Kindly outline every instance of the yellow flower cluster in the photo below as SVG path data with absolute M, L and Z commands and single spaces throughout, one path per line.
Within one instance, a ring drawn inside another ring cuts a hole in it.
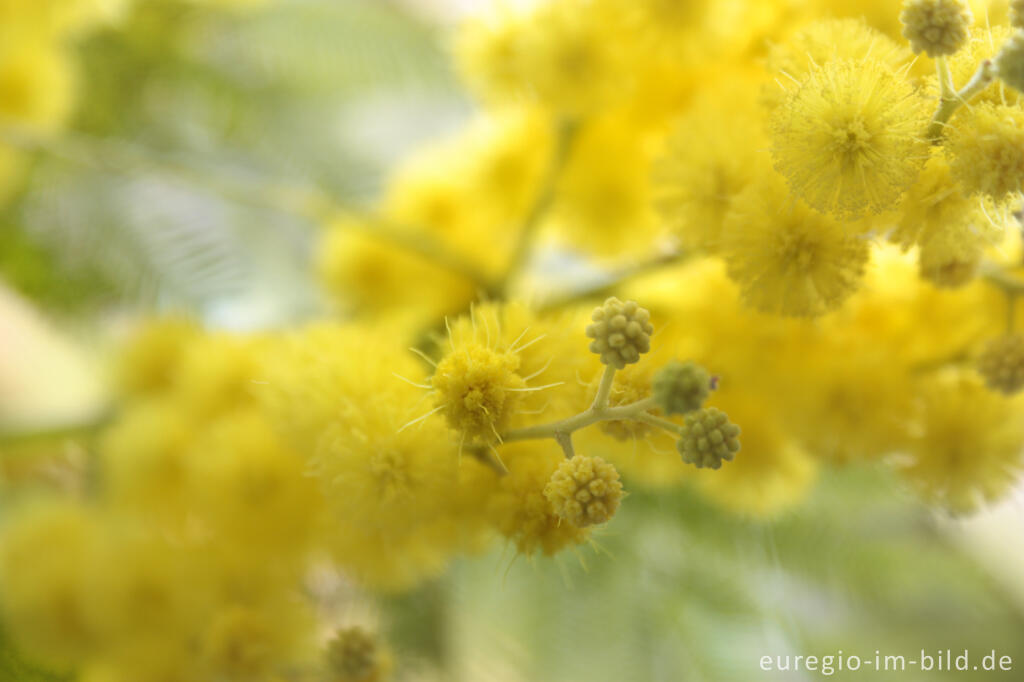
M 330 209 L 315 268 L 340 315 L 293 329 L 255 335 L 214 333 L 182 320 L 155 323 L 121 354 L 118 414 L 99 439 L 94 491 L 80 500 L 37 500 L 7 517 L 0 540 L 0 617 L 21 646 L 41 659 L 117 673 L 117 680 L 266 680 L 292 665 L 309 665 L 336 679 L 383 680 L 391 666 L 385 646 L 359 628 L 342 630 L 318 655 L 304 577 L 325 562 L 366 590 L 401 591 L 441 574 L 455 557 L 482 551 L 497 537 L 525 556 L 551 555 L 589 540 L 617 512 L 626 486 L 691 486 L 732 512 L 768 518 L 801 501 L 821 467 L 868 460 L 890 467 L 927 503 L 965 514 L 1006 494 L 1024 465 L 1019 335 L 1010 335 L 1024 283 L 1017 218 L 1024 175 L 1024 110 L 1011 80 L 998 80 L 997 55 L 1015 34 L 1009 25 L 967 25 L 966 4 L 949 0 L 913 0 L 902 15 L 915 48 L 935 55 L 933 76 L 901 38 L 900 12 L 889 2 L 668 2 L 664 0 L 559 0 L 526 9 L 507 7 L 469 19 L 456 36 L 455 64 L 483 109 L 464 129 L 402 161 L 368 211 Z M 599 271 L 586 288 L 551 291 L 548 275 L 586 263 Z
M 480 551 L 501 534 L 525 555 L 554 553 L 587 540 L 593 528 L 612 520 L 624 493 L 617 469 L 601 458 L 574 454 L 572 434 L 600 422 L 644 422 L 677 438 L 684 427 L 661 417 L 648 380 L 635 401 L 610 402 L 616 368 L 586 350 L 582 310 L 545 316 L 519 304 L 484 304 L 449 323 L 447 331 L 414 353 L 404 346 L 400 325 L 320 322 L 295 331 L 253 335 L 206 332 L 187 320 L 169 319 L 144 327 L 122 354 L 117 371 L 123 406 L 99 439 L 95 490 L 81 499 L 35 498 L 6 520 L 0 533 L 0 615 L 25 651 L 47 662 L 116 673 L 115 679 L 265 680 L 293 665 L 321 666 L 344 679 L 383 679 L 388 665 L 356 631 L 344 631 L 319 657 L 313 642 L 314 610 L 302 583 L 316 562 L 327 559 L 350 580 L 372 590 L 404 590 L 440 573 L 455 555 Z M 609 300 L 599 311 L 627 311 L 635 320 L 647 320 L 650 313 L 631 301 Z
M 81 500 L 35 499 L 4 521 L 0 567 L 4 596 L 0 611 L 19 645 L 42 661 L 111 672 L 111 679 L 262 679 L 288 661 L 303 660 L 312 621 L 308 606 L 299 598 L 299 582 L 315 528 L 317 497 L 293 449 L 275 433 L 250 392 L 258 367 L 261 340 L 205 333 L 184 321 L 168 321 L 144 330 L 125 355 L 120 369 L 125 405 L 100 439 L 94 493 Z

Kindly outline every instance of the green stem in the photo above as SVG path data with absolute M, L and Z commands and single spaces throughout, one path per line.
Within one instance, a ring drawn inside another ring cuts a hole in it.
M 511 283 L 521 272 L 532 250 L 534 239 L 543 219 L 554 202 L 556 194 L 558 180 L 569 158 L 572 146 L 579 129 L 579 123 L 574 120 L 565 120 L 559 124 L 555 151 L 542 185 L 523 222 L 517 242 L 506 266 L 503 276 L 493 285 L 488 293 L 494 298 L 502 299 L 506 297 Z
M 660 418 L 646 413 L 636 416 L 637 420 L 679 435 L 682 435 L 683 427 L 666 419 Z
M 572 434 L 568 432 L 560 432 L 555 435 L 555 439 L 562 448 L 567 459 L 572 459 L 575 455 L 574 447 L 572 441 Z
M 646 398 L 635 402 L 621 406 L 599 408 L 592 406 L 580 414 L 558 421 L 508 431 L 501 436 L 501 442 L 507 442 L 553 438 L 558 440 L 561 435 L 571 433 L 596 423 L 603 421 L 637 420 L 649 410 L 655 408 L 656 404 L 653 398 Z
M 604 369 L 600 382 L 591 407 L 592 410 L 600 410 L 607 407 L 611 390 L 613 386 L 616 368 L 607 364 Z
M 992 60 L 984 60 L 967 84 L 959 91 L 954 91 L 945 58 L 936 59 L 938 67 L 941 93 L 939 106 L 933 116 L 927 132 L 927 138 L 933 144 L 939 144 L 943 135 L 945 126 L 955 111 L 987 87 L 996 77 L 996 70 Z
M 540 308 L 545 311 L 562 308 L 589 299 L 606 297 L 612 295 L 626 282 L 634 278 L 668 267 L 684 262 L 691 256 L 691 252 L 680 250 L 674 250 L 669 252 L 656 255 L 648 259 L 622 268 L 612 273 L 607 281 L 596 285 L 557 296 L 541 303 Z
M 951 72 L 949 68 L 948 61 L 945 56 L 940 56 L 935 59 L 938 80 L 940 87 L 940 99 L 950 99 L 955 97 L 956 91 Z
M 499 477 L 505 475 L 509 472 L 502 463 L 497 460 L 490 449 L 473 447 L 468 447 L 464 450 L 470 455 L 486 466 L 492 469 Z

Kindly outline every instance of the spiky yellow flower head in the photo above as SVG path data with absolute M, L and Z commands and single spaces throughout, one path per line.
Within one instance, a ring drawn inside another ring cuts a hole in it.
M 865 60 L 870 58 L 884 64 L 896 72 L 914 58 L 906 47 L 871 26 L 862 18 L 841 18 L 815 21 L 799 31 L 786 41 L 772 46 L 768 56 L 768 68 L 771 73 L 784 74 L 784 80 L 802 81 L 811 69 L 837 59 Z M 761 100 L 772 109 L 782 103 L 785 91 L 774 81 L 766 86 Z
M 999 78 L 1005 83 L 1019 92 L 1024 92 L 1024 32 L 1019 31 L 1005 42 L 998 53 L 995 64 Z
M 104 493 L 111 506 L 128 508 L 142 516 L 155 518 L 167 523 L 177 523 L 188 514 L 185 502 L 194 472 L 194 462 L 186 454 L 197 433 L 197 421 L 182 410 L 177 402 L 162 397 L 137 402 L 106 429 L 101 438 L 99 448 L 104 475 Z
M 471 301 L 477 290 L 468 279 L 445 269 L 423 257 L 394 245 L 368 231 L 349 218 L 335 220 L 323 233 L 316 257 L 316 269 L 322 283 L 341 308 L 367 317 L 400 312 L 416 318 L 432 319 Z M 410 281 L 418 282 L 421 286 L 409 286 Z
M 709 407 L 686 415 L 684 430 L 677 444 L 677 448 L 685 462 L 692 464 L 699 468 L 719 469 L 723 460 L 731 461 L 740 449 L 740 428 L 729 421 L 727 415 L 717 408 Z
M 201 335 L 198 326 L 185 318 L 170 317 L 148 321 L 136 331 L 120 353 L 115 371 L 118 388 L 124 395 L 137 396 L 166 390 L 172 384 L 179 367 L 181 358 L 189 342 Z
M 205 606 L 204 591 L 196 589 L 195 581 L 198 576 L 185 559 L 185 553 L 156 534 L 148 532 L 145 526 L 122 519 L 104 519 L 102 541 L 92 564 L 80 568 L 90 577 L 87 603 L 93 619 L 108 641 L 116 642 L 128 639 L 175 639 L 196 626 L 197 617 Z
M 997 237 L 986 218 L 1000 213 L 995 206 L 987 206 L 976 197 L 966 196 L 952 174 L 947 158 L 942 153 L 935 153 L 929 160 L 915 183 L 907 190 L 898 210 L 896 227 L 889 239 L 907 249 L 916 244 L 922 244 L 933 239 L 936 234 L 952 230 L 958 233 L 970 233 L 993 239 Z
M 570 116 L 578 116 L 604 106 L 620 97 L 626 89 L 624 81 L 628 75 L 618 25 L 613 14 L 600 4 L 582 0 L 564 0 L 560 2 L 542 4 L 534 13 L 524 45 L 526 77 L 533 93 L 541 103 L 555 111 Z
M 502 457 L 508 468 L 507 475 L 500 477 L 497 490 L 488 499 L 488 513 L 500 533 L 514 543 L 519 552 L 530 557 L 539 552 L 547 556 L 553 555 L 570 545 L 579 544 L 587 538 L 588 530 L 562 520 L 544 491 L 553 474 L 565 460 L 562 450 L 551 440 L 508 444 L 502 447 Z
M 914 245 L 919 247 L 918 261 L 920 275 L 940 287 L 955 287 L 963 285 L 972 279 L 980 262 L 984 247 L 990 243 L 996 243 L 1006 224 L 1013 219 L 1006 205 L 997 204 L 989 199 L 965 195 L 951 172 L 948 161 L 942 153 L 935 153 L 929 160 L 916 182 L 908 189 L 900 206 L 896 228 L 889 238 L 907 249 Z
M 927 146 L 921 135 L 926 123 L 927 109 L 911 84 L 877 61 L 836 60 L 814 68 L 775 111 L 771 119 L 772 155 L 775 166 L 787 179 L 793 191 L 817 210 L 853 217 L 893 208 L 902 193 L 914 180 L 926 159 Z
M 195 499 L 191 504 L 191 511 L 201 513 L 211 535 L 245 544 L 253 555 L 263 550 L 267 555 L 282 556 L 300 553 L 317 516 L 319 499 L 312 477 L 305 475 L 302 458 L 279 438 L 265 417 L 253 408 L 235 410 L 209 426 L 191 449 L 195 471 L 193 486 Z
M 919 422 L 915 429 L 916 436 L 910 450 L 911 459 L 905 464 L 902 472 L 925 500 L 944 507 L 954 513 L 969 513 L 985 503 L 1000 498 L 1014 485 L 1021 470 L 1024 450 L 1024 423 L 1016 416 L 1019 404 L 988 390 L 973 373 L 955 372 L 938 376 L 922 387 Z
M 770 172 L 762 181 L 750 186 L 736 198 L 733 209 L 727 217 L 723 231 L 722 250 L 730 276 L 739 286 L 745 303 L 761 311 L 790 316 L 816 316 L 837 308 L 857 287 L 869 255 L 868 242 L 860 236 L 849 234 L 847 227 L 828 216 L 813 211 L 801 202 L 790 197 L 780 179 Z
M 552 475 L 544 489 L 544 494 L 560 518 L 580 528 L 607 523 L 618 509 L 623 493 L 618 473 L 613 465 L 598 457 L 575 456 L 562 462 Z
M 605 115 L 591 118 L 580 129 L 572 144 L 571 154 L 558 182 L 551 226 L 557 232 L 556 239 L 572 249 L 579 249 L 607 257 L 622 258 L 625 254 L 639 250 L 646 254 L 661 228 L 651 207 L 649 178 L 650 160 L 649 145 L 644 136 L 637 134 L 635 122 L 622 115 Z
M 93 511 L 77 504 L 40 501 L 27 507 L 6 513 L 0 543 L 0 588 L 3 592 L 0 609 L 4 624 L 24 652 L 51 663 L 64 664 L 77 661 L 94 647 L 98 633 L 87 607 L 88 575 L 84 569 L 94 561 L 100 529 Z
M 966 42 L 972 19 L 972 14 L 966 4 L 960 0 L 905 0 L 900 16 L 900 20 L 904 27 L 902 33 L 910 42 L 911 48 L 916 55 L 923 51 L 932 58 L 953 54 Z
M 694 58 L 705 44 L 701 39 L 707 23 L 707 16 L 713 4 L 707 0 L 605 0 L 606 4 L 612 6 L 621 19 L 624 35 L 636 36 L 644 50 L 656 57 L 683 63 Z
M 950 229 L 932 231 L 919 241 L 918 263 L 920 276 L 940 288 L 956 288 L 964 285 L 973 280 L 981 260 L 983 243 L 978 234 L 955 226 Z
M 1010 20 L 1011 25 L 1017 28 L 1024 28 L 1024 0 L 1010 0 L 1009 6 Z
M 458 478 L 457 452 L 443 420 L 431 413 L 424 399 L 424 366 L 399 342 L 399 336 L 388 325 L 355 325 L 320 324 L 298 331 L 267 353 L 258 396 L 275 427 L 306 457 L 307 471 L 320 488 L 330 529 L 327 548 L 350 577 L 378 589 L 403 589 L 440 572 L 462 539 L 452 529 L 451 516 Z
M 1014 106 L 1005 106 L 982 102 L 960 111 L 947 131 L 947 141 L 945 147 L 950 157 L 951 171 L 967 192 L 984 194 L 998 201 L 1020 191 L 1024 183 L 1024 109 Z
M 199 336 L 187 344 L 182 352 L 179 367 L 174 379 L 174 389 L 183 407 L 200 418 L 216 416 L 251 402 L 258 357 L 258 337 L 224 333 L 216 333 Z
M 711 389 L 711 378 L 707 370 L 691 361 L 686 362 L 672 361 L 661 369 L 655 376 L 652 385 L 653 395 L 659 407 L 667 414 L 684 414 L 701 408 Z
M 435 392 L 435 405 L 441 407 L 450 427 L 463 434 L 470 440 L 494 441 L 506 425 L 518 399 L 517 391 L 526 387 L 526 383 L 517 372 L 520 360 L 514 353 L 494 351 L 480 344 L 472 344 L 455 350 L 439 362 L 430 384 Z
M 509 101 L 524 96 L 525 88 L 523 68 L 524 53 L 523 48 L 524 30 L 528 24 L 524 15 L 503 4 L 495 6 L 491 12 L 472 16 L 459 27 L 454 48 L 456 64 L 463 79 L 474 93 L 489 102 Z
M 381 645 L 378 638 L 362 627 L 353 626 L 338 629 L 328 644 L 327 655 L 330 682 L 379 682 L 386 678 L 391 668 L 390 657 Z
M 602 363 L 620 369 L 624 368 L 627 364 L 638 362 L 640 355 L 650 350 L 650 337 L 653 332 L 653 327 L 650 322 L 650 313 L 634 301 L 623 302 L 612 296 L 603 305 L 596 308 L 592 314 L 593 323 L 586 327 L 586 336 L 593 339 L 589 350 L 599 355 Z
M 739 88 L 722 93 L 717 92 L 701 98 L 677 121 L 664 154 L 652 166 L 652 190 L 655 205 L 662 219 L 686 248 L 713 253 L 717 251 L 724 219 L 735 196 L 748 185 L 757 169 L 756 157 L 759 149 L 764 148 L 760 111 L 753 99 L 751 88 Z M 736 130 L 744 130 L 744 135 L 735 135 Z
M 989 388 L 1008 395 L 1016 393 L 1024 387 L 1024 334 L 1015 333 L 1005 335 L 992 340 L 986 345 L 978 359 L 978 371 L 984 379 Z

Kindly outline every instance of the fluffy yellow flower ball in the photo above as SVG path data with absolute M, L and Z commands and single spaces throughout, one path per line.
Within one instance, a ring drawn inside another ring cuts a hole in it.
M 724 220 L 737 194 L 751 182 L 756 172 L 758 150 L 765 146 L 759 112 L 749 88 L 743 91 L 722 96 L 707 96 L 699 99 L 678 119 L 674 130 L 667 140 L 666 150 L 653 166 L 651 192 L 660 216 L 686 248 L 712 253 L 718 250 Z
M 967 192 L 983 194 L 998 201 L 1020 192 L 1024 184 L 1024 110 L 1017 106 L 998 105 L 982 102 L 960 111 L 947 129 L 947 142 L 945 147 L 950 158 L 951 171 Z
M 493 442 L 500 438 L 500 432 L 506 427 L 518 401 L 517 392 L 526 387 L 526 383 L 518 373 L 519 359 L 514 353 L 500 353 L 481 345 L 474 345 L 456 349 L 439 363 L 431 380 L 431 385 L 435 393 L 435 404 L 443 410 L 449 426 L 471 441 Z
M 581 0 L 567 0 L 540 6 L 534 14 L 524 40 L 525 75 L 533 95 L 546 106 L 567 116 L 575 117 L 590 112 L 619 100 L 627 89 L 628 67 L 615 14 L 606 10 L 599 4 Z
M 786 177 L 793 191 L 815 209 L 848 217 L 858 217 L 894 207 L 905 189 L 913 182 L 927 158 L 927 145 L 923 138 L 928 112 L 925 100 L 918 95 L 913 86 L 878 61 L 837 60 L 813 69 L 775 111 L 771 119 L 772 155 L 776 169 Z
M 510 444 L 502 447 L 502 457 L 508 468 L 508 474 L 500 478 L 497 490 L 488 501 L 488 512 L 499 532 L 515 544 L 519 551 L 528 556 L 538 553 L 551 556 L 568 546 L 581 543 L 587 538 L 587 529 L 565 522 L 545 495 L 545 489 L 553 474 L 565 459 L 561 450 L 552 440 Z
M 781 84 L 793 80 L 800 82 L 815 68 L 834 60 L 875 60 L 897 72 L 908 64 L 914 58 L 907 48 L 871 26 L 862 18 L 841 18 L 815 21 L 799 31 L 787 40 L 771 47 L 767 64 L 769 71 L 779 76 L 765 87 L 762 100 L 772 110 L 784 102 L 786 90 Z
M 0 614 L 19 647 L 29 654 L 59 665 L 78 662 L 94 647 L 100 632 L 88 607 L 88 573 L 84 569 L 95 561 L 101 531 L 94 512 L 78 504 L 38 501 L 28 507 L 6 514 L 0 540 Z
M 789 196 L 781 180 L 769 174 L 764 181 L 750 186 L 736 198 L 733 209 L 726 218 L 722 242 L 722 251 L 731 278 L 739 284 L 743 299 L 757 310 L 791 316 L 816 316 L 835 309 L 856 290 L 869 256 L 868 243 L 864 238 L 849 234 L 848 227 L 829 217 L 813 211 L 801 202 Z
M 967 513 L 1001 497 L 1014 485 L 1021 470 L 1024 450 L 1024 425 L 1018 417 L 1019 404 L 988 390 L 978 376 L 954 373 L 937 377 L 924 387 L 916 437 L 911 446 L 911 459 L 903 466 L 902 473 L 926 501 L 942 506 L 954 513 Z

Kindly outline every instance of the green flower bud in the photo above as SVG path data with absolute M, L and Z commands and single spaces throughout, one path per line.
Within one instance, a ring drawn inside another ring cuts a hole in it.
M 640 355 L 650 350 L 650 337 L 653 331 L 649 311 L 640 307 L 635 301 L 623 302 L 612 296 L 601 306 L 595 309 L 592 315 L 593 324 L 587 326 L 586 335 L 593 340 L 589 347 L 591 351 L 599 355 L 602 363 L 622 370 L 626 364 L 637 363 Z
M 610 520 L 618 508 L 623 495 L 622 485 L 617 472 L 613 465 L 598 457 L 575 456 L 562 462 L 552 475 L 544 489 L 544 494 L 560 518 L 580 528 L 604 523 Z
M 1009 395 L 1016 393 L 1024 387 L 1024 334 L 1008 334 L 1001 337 L 991 340 L 984 349 L 978 359 L 977 369 L 990 389 Z
M 1004 43 L 996 58 L 997 73 L 1004 83 L 1018 91 L 1024 92 L 1024 32 L 1019 31 Z
M 966 43 L 972 18 L 969 8 L 960 0 L 905 0 L 899 21 L 904 25 L 902 35 L 909 40 L 912 51 L 916 54 L 923 51 L 933 58 L 954 54 Z
M 690 361 L 686 362 L 672 361 L 655 374 L 652 384 L 652 391 L 654 399 L 665 414 L 683 414 L 700 409 L 711 390 L 711 377 L 704 368 Z
M 382 651 L 377 638 L 360 626 L 338 629 L 329 643 L 327 651 L 327 661 L 332 681 L 340 682 L 377 682 L 384 679 L 390 670 L 390 658 L 386 652 Z
M 740 448 L 739 436 L 740 428 L 729 421 L 726 414 L 717 408 L 709 407 L 686 415 L 682 434 L 677 444 L 677 448 L 685 462 L 693 464 L 699 468 L 719 469 L 723 460 L 731 461 Z

